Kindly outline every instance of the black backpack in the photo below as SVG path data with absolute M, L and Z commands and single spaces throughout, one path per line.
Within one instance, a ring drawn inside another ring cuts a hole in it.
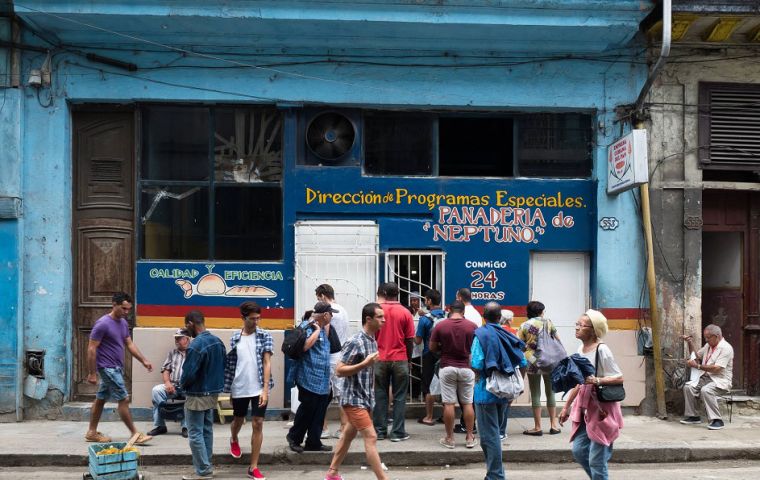
M 282 345 L 281 350 L 287 357 L 294 360 L 298 360 L 303 356 L 304 352 L 303 350 L 307 336 L 306 333 L 306 329 L 299 326 L 291 331 L 286 331 Z

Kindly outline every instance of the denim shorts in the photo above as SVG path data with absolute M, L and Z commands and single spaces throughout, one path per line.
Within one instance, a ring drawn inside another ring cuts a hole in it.
M 96 394 L 96 399 L 108 401 L 110 399 L 118 403 L 128 397 L 128 393 L 124 382 L 123 373 L 121 368 L 115 367 L 117 368 L 99 368 L 98 371 L 100 378 L 100 383 L 99 388 Z

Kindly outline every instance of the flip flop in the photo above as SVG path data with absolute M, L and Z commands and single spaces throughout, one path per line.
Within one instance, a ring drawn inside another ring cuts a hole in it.
M 426 421 L 422 418 L 420 418 L 416 421 L 421 424 L 423 424 L 429 426 L 435 426 L 435 422 L 433 421 L 429 421 L 431 422 Z
M 439 441 L 439 444 L 449 449 L 453 449 L 455 448 L 455 444 L 453 442 L 449 443 L 445 438 L 441 438 Z

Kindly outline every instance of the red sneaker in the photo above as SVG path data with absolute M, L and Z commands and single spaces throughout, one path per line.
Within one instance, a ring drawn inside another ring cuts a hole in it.
M 257 480 L 266 480 L 266 477 L 262 474 L 258 468 L 251 469 L 249 466 L 247 473 L 249 478 Z
M 237 441 L 233 441 L 231 437 L 230 440 L 230 454 L 235 458 L 240 458 L 242 453 L 241 454 L 241 449 L 239 444 Z

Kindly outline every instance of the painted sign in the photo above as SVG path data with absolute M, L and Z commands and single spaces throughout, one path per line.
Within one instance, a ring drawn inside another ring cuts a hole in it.
M 607 194 L 620 193 L 648 182 L 647 133 L 645 129 L 636 129 L 614 142 L 608 148 L 608 175 Z
M 230 323 L 237 325 L 239 321 L 239 305 L 246 300 L 254 301 L 263 307 L 262 319 L 282 319 L 292 323 L 292 282 L 287 281 L 283 266 L 278 264 L 242 263 L 178 262 L 160 262 L 144 261 L 137 263 L 137 319 L 139 325 L 165 324 L 167 318 L 180 319 L 191 309 L 197 308 L 213 318 L 226 326 L 224 319 L 230 319 Z

